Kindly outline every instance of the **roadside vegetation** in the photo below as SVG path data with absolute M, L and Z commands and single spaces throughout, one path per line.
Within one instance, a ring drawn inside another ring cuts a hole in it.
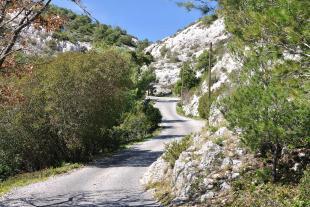
M 2 95 L 0 112 L 1 116 L 0 137 L 0 179 L 5 180 L 9 177 L 19 173 L 36 171 L 47 168 L 60 166 L 64 162 L 85 162 L 91 160 L 94 155 L 115 150 L 121 146 L 130 142 L 141 140 L 156 130 L 161 119 L 161 114 L 150 102 L 143 100 L 148 84 L 154 79 L 141 77 L 139 73 L 140 66 L 133 61 L 132 54 L 120 49 L 108 49 L 102 52 L 76 53 L 65 53 L 49 59 L 37 58 L 32 73 L 19 77 L 14 75 L 9 78 L 5 77 L 0 78 L 2 82 L 7 84 L 16 92 L 7 97 Z M 150 72 L 141 74 L 148 75 L 152 72 Z
M 83 166 L 82 165 L 77 163 L 73 164 L 68 163 L 66 164 L 62 164 L 61 166 L 57 167 L 48 168 L 43 170 L 38 171 L 29 173 L 25 173 L 14 176 L 9 178 L 2 182 L 0 182 L 0 196 L 1 196 L 7 193 L 14 188 L 25 186 L 34 183 L 46 180 L 47 178 L 61 174 L 67 173 L 71 171 L 79 168 Z
M 57 169 L 64 163 L 81 163 L 89 161 L 99 154 L 112 152 L 129 143 L 141 140 L 153 133 L 158 127 L 161 117 L 159 110 L 153 107 L 152 102 L 144 100 L 146 91 L 150 89 L 150 83 L 156 80 L 153 69 L 140 70 L 143 65 L 149 65 L 153 60 L 152 56 L 143 52 L 144 48 L 149 45 L 149 40 L 139 41 L 125 31 L 118 27 L 114 28 L 110 26 L 94 22 L 87 15 L 78 15 L 69 10 L 50 6 L 40 17 L 44 24 L 51 17 L 57 16 L 58 25 L 52 29 L 54 39 L 48 42 L 48 47 L 56 52 L 57 48 L 56 40 L 67 40 L 73 42 L 90 42 L 93 46 L 92 51 L 71 52 L 49 56 L 45 54 L 38 56 L 16 52 L 6 60 L 1 68 L 0 89 L 0 180 L 3 189 L 17 182 L 27 183 L 26 179 L 36 180 L 36 173 L 24 177 L 24 173 L 39 171 L 43 169 Z M 71 167 L 65 166 L 59 169 L 68 169 Z M 129 46 L 135 50 L 128 50 Z M 16 179 L 11 177 L 17 175 Z
M 224 95 L 218 106 L 228 122 L 228 127 L 240 135 L 242 147 L 253 153 L 259 164 L 260 168 L 250 169 L 245 169 L 241 176 L 233 182 L 233 187 L 230 191 L 230 199 L 226 206 L 289 207 L 305 207 L 310 205 L 309 194 L 309 152 L 310 140 L 309 128 L 310 124 L 309 81 L 308 75 L 309 71 L 309 13 L 306 9 L 310 6 L 307 1 L 297 1 L 279 0 L 270 2 L 262 0 L 244 1 L 233 1 L 225 0 L 217 2 L 222 6 L 216 11 L 217 16 L 224 17 L 227 30 L 231 33 L 232 37 L 227 45 L 230 52 L 242 60 L 243 67 L 240 73 L 234 75 L 232 86 Z M 199 102 L 199 111 L 201 117 L 209 117 L 209 108 L 214 100 L 208 100 L 208 95 L 203 95 Z M 197 9 L 207 13 L 211 11 L 206 1 L 193 1 L 182 5 L 189 9 Z M 194 63 L 200 68 L 206 68 L 208 54 L 206 53 Z M 190 85 L 187 90 L 194 90 L 197 85 L 191 84 L 193 79 L 183 78 L 184 87 Z M 177 158 L 178 153 L 166 161 L 173 163 Z M 175 93 L 180 94 L 180 81 L 176 86 Z M 180 145 L 175 145 L 174 149 L 177 153 Z M 221 91 L 215 98 L 224 92 Z M 168 147 L 166 151 L 172 151 Z
M 179 157 L 181 153 L 187 149 L 192 143 L 192 137 L 193 136 L 189 135 L 178 141 L 174 141 L 166 145 L 165 152 L 163 158 L 165 161 L 169 163 L 171 168 L 173 169 L 174 166 L 176 161 Z

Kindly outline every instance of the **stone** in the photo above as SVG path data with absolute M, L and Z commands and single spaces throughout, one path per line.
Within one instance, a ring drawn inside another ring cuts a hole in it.
M 221 184 L 220 187 L 222 191 L 229 190 L 231 189 L 231 186 L 226 182 L 225 182 Z
M 230 134 L 230 132 L 226 127 L 222 127 L 216 131 L 214 135 L 215 136 L 220 137 Z
M 214 174 L 211 176 L 213 179 L 218 180 L 222 178 L 222 175 L 218 173 Z
M 240 175 L 240 173 L 232 173 L 231 178 L 234 179 L 239 177 Z
M 228 157 L 227 157 L 225 158 L 224 158 L 221 165 L 221 169 L 225 169 L 231 166 L 233 163 L 232 159 Z
M 242 166 L 242 161 L 238 160 L 233 160 L 233 167 L 232 168 L 234 172 L 238 172 L 239 171 L 241 166 Z
M 215 195 L 215 193 L 211 191 L 212 192 L 205 193 L 207 194 L 202 195 L 200 199 L 201 203 L 204 203 L 208 200 L 214 197 Z
M 212 184 L 206 186 L 207 191 L 208 190 L 210 190 L 214 188 L 214 185 L 210 185 Z
M 204 185 L 207 186 L 214 183 L 214 180 L 209 178 L 204 178 L 203 181 Z
M 141 184 L 145 186 L 151 183 L 155 183 L 164 180 L 164 179 L 169 168 L 169 164 L 161 157 L 159 159 L 150 166 L 144 175 L 140 180 Z
M 236 150 L 236 154 L 239 156 L 243 156 L 244 154 L 244 150 L 239 148 Z

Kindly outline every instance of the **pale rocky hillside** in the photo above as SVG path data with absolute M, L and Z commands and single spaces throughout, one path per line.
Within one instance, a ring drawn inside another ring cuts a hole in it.
M 156 61 L 150 66 L 154 68 L 157 78 L 157 82 L 155 86 L 155 95 L 165 95 L 171 93 L 173 85 L 180 79 L 179 74 L 183 63 L 189 61 L 195 64 L 195 58 L 199 57 L 205 50 L 209 50 L 210 43 L 212 43 L 214 48 L 221 47 L 223 48 L 221 54 L 215 54 L 217 60 L 212 70 L 212 74 L 216 79 L 216 83 L 213 84 L 212 91 L 219 89 L 223 84 L 230 85 L 229 74 L 242 67 L 242 63 L 235 56 L 228 52 L 226 46 L 231 35 L 225 30 L 224 18 L 220 18 L 206 25 L 201 20 L 174 35 L 163 40 L 158 43 L 153 44 L 146 49 L 146 51 L 151 53 L 154 57 Z M 193 116 L 199 116 L 198 111 L 199 98 L 208 91 L 208 86 L 207 81 L 202 81 L 195 94 L 191 94 L 184 103 L 183 109 L 186 115 Z M 197 77 L 201 76 L 201 72 L 197 71 Z
M 155 94 L 167 94 L 171 93 L 171 89 L 172 85 L 176 83 L 179 78 L 179 74 L 180 68 L 183 62 L 190 61 L 195 57 L 198 57 L 202 52 L 208 48 L 211 42 L 215 45 L 218 43 L 228 39 L 230 35 L 226 32 L 223 18 L 214 21 L 211 25 L 206 25 L 199 21 L 179 32 L 173 36 L 167 38 L 157 43 L 150 45 L 146 50 L 146 52 L 150 52 L 154 57 L 155 61 L 152 65 L 155 69 L 156 74 L 158 82 L 155 86 L 156 88 Z M 165 54 L 163 51 L 166 49 Z
M 87 42 L 79 42 L 73 43 L 69 41 L 61 41 L 54 38 L 53 37 L 53 32 L 49 31 L 45 31 L 47 30 L 43 28 L 34 28 L 33 26 L 29 26 L 26 30 L 23 31 L 22 36 L 27 38 L 26 50 L 25 51 L 29 54 L 39 54 L 51 52 L 59 52 L 80 51 L 86 51 L 91 49 L 92 48 L 91 43 Z

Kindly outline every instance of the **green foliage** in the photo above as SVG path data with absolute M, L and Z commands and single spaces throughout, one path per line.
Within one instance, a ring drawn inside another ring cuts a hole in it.
M 47 42 L 47 46 L 52 50 L 56 51 L 57 49 L 57 42 L 55 40 L 51 40 Z
M 149 53 L 144 53 L 144 51 L 141 51 L 137 50 L 135 51 L 131 51 L 131 54 L 134 62 L 141 67 L 141 66 L 146 65 L 150 65 L 153 61 L 153 56 Z
M 145 100 L 143 106 L 142 110 L 145 114 L 147 118 L 148 122 L 149 122 L 151 127 L 149 128 L 150 132 L 152 132 L 158 128 L 158 124 L 161 122 L 162 118 L 162 116 L 159 110 L 152 105 L 150 100 Z
M 114 28 L 108 25 L 93 22 L 88 16 L 82 15 L 78 15 L 69 10 L 52 6 L 54 7 L 50 7 L 49 12 L 56 14 L 61 16 L 67 20 L 63 27 L 59 30 L 54 32 L 53 35 L 54 38 L 65 41 L 65 40 L 73 42 L 81 41 L 82 42 L 91 42 L 95 45 L 103 42 L 109 45 L 125 46 L 136 47 L 137 45 L 133 41 L 133 37 L 127 34 L 127 32 L 118 27 Z
M 138 41 L 137 50 L 140 51 L 144 51 L 144 49 L 145 49 L 152 43 L 147 39 L 145 39 L 143 40 L 139 42 Z
M 224 141 L 227 139 L 224 137 L 216 137 L 213 141 L 213 143 L 218 144 L 216 145 L 223 146 L 224 145 Z
M 245 172 L 241 178 L 236 180 L 232 184 L 233 187 L 232 192 L 235 198 L 227 205 L 233 207 L 265 207 L 304 207 L 309 206 L 310 202 L 309 197 L 309 169 L 305 171 L 303 176 L 298 185 L 295 183 L 281 184 L 277 183 L 275 184 L 269 182 L 271 173 L 270 169 L 265 168 L 254 171 Z
M 274 1 L 256 0 L 251 0 L 247 1 L 243 0 L 236 1 L 228 0 L 219 1 L 222 9 L 221 13 L 225 16 L 225 20 L 228 31 L 234 34 L 234 37 L 244 44 L 254 46 L 259 42 L 263 47 L 267 45 L 271 49 L 270 51 L 279 55 L 283 55 L 283 51 L 288 51 L 293 54 L 299 53 L 304 56 L 309 53 L 309 45 L 308 45 L 310 36 L 309 29 L 310 24 L 308 20 L 310 14 L 308 9 L 310 5 L 309 1 L 289 0 L 278 0 Z
M 211 12 L 215 9 L 211 6 L 218 0 L 195 0 L 193 1 L 188 1 L 178 2 L 177 5 L 185 8 L 189 11 L 196 9 L 202 12 L 202 14 L 207 14 Z
M 15 106 L 1 106 L 0 114 L 1 119 L 0 132 L 0 160 L 1 176 L 6 177 L 10 174 L 14 174 L 20 171 L 31 171 L 57 165 L 64 161 L 81 161 L 90 159 L 93 155 L 115 144 L 113 139 L 109 140 L 106 135 L 107 130 L 118 124 L 124 112 L 129 111 L 134 98 L 132 91 L 134 85 L 131 79 L 133 71 L 131 65 L 129 56 L 120 53 L 114 50 L 109 50 L 103 53 L 70 53 L 62 54 L 48 61 L 37 65 L 32 76 L 25 77 L 19 84 L 20 88 L 23 93 L 25 101 Z
M 196 66 L 196 70 L 202 70 L 207 71 L 209 68 L 209 50 L 206 50 L 197 58 L 195 68 Z M 216 56 L 214 55 L 212 55 L 211 64 L 212 68 L 213 66 L 216 61 Z
M 201 118 L 208 119 L 210 111 L 210 108 L 214 99 L 213 100 L 211 96 L 211 101 L 209 98 L 208 93 L 205 93 L 204 95 L 200 97 L 199 102 L 198 109 L 199 115 Z
M 184 63 L 180 71 L 179 77 L 180 75 L 181 80 L 178 81 L 175 86 L 174 89 L 175 94 L 181 95 L 182 85 L 182 80 L 183 82 L 183 90 L 189 90 L 194 87 L 199 83 L 199 81 L 196 77 L 196 73 L 191 66 L 190 63 L 186 62 L 188 63 Z
M 144 139 L 158 128 L 158 125 L 161 121 L 162 117 L 160 111 L 152 105 L 150 101 L 148 99 L 142 103 L 137 103 L 134 110 L 126 114 L 125 115 L 121 125 L 114 127 L 109 131 L 111 139 L 117 139 L 117 143 L 118 145 L 122 144 L 126 144 L 133 141 L 139 141 Z
M 300 192 L 299 196 L 299 200 L 303 201 L 303 202 L 308 204 L 309 206 L 310 204 L 310 196 L 309 198 L 310 192 L 310 169 L 308 169 L 304 171 L 304 174 L 300 182 L 299 187 L 299 192 Z
M 239 128 L 243 133 L 243 142 L 253 150 L 261 148 L 267 143 L 272 145 L 273 161 L 273 179 L 276 180 L 277 174 L 277 165 L 282 147 L 297 148 L 309 145 L 309 101 L 307 89 L 310 84 L 306 74 L 310 72 L 307 65 L 309 61 L 309 22 L 308 1 L 287 0 L 265 1 L 261 0 L 239 1 L 224 0 L 219 2 L 222 8 L 220 13 L 224 15 L 226 27 L 233 35 L 233 40 L 229 47 L 244 60 L 244 67 L 238 81 L 239 88 L 223 103 L 226 108 L 225 116 L 232 126 Z M 285 52 L 300 57 L 289 61 L 284 57 Z M 251 47 L 244 55 L 244 46 Z
M 270 142 L 274 144 L 278 144 L 292 147 L 297 146 L 306 146 L 309 142 L 309 130 L 308 132 L 310 109 L 308 103 L 298 99 L 292 100 L 292 94 L 289 93 L 290 89 L 275 82 L 271 83 L 266 87 L 258 83 L 252 82 L 250 85 L 238 88 L 238 90 L 232 94 L 232 96 L 226 99 L 225 106 L 227 107 L 226 118 L 230 122 L 232 127 L 239 127 L 243 132 L 243 142 L 253 149 L 258 149 L 263 143 Z
M 176 63 L 181 62 L 181 61 L 178 56 L 179 54 L 176 52 L 172 52 L 174 53 L 168 53 L 167 56 L 168 60 L 169 59 L 171 63 Z
M 207 27 L 211 25 L 214 21 L 218 19 L 218 16 L 215 14 L 211 15 L 207 15 L 201 18 L 200 22 L 205 26 Z
M 238 128 L 242 130 L 242 141 L 253 150 L 261 149 L 267 143 L 272 144 L 273 162 L 273 177 L 276 181 L 277 171 L 277 162 L 281 155 L 280 150 L 284 147 L 295 148 L 308 146 L 310 142 L 309 136 L 310 112 L 309 102 L 306 95 L 302 81 L 298 79 L 299 75 L 289 78 L 285 75 L 287 71 L 294 71 L 295 64 L 288 63 L 285 65 L 275 65 L 272 70 L 268 69 L 264 70 L 260 69 L 247 71 L 245 74 L 252 73 L 251 77 L 246 79 L 236 90 L 230 97 L 227 97 L 223 104 L 225 108 L 225 118 L 229 121 L 232 128 Z M 252 60 L 249 65 L 254 66 L 255 62 Z M 299 69 L 298 73 L 303 73 Z
M 211 99 L 209 99 L 209 97 L 208 93 L 203 94 L 200 98 L 199 100 L 198 109 L 199 115 L 201 118 L 208 119 L 210 114 L 210 108 L 213 103 L 217 100 L 218 96 L 224 92 L 226 88 L 227 87 L 223 86 L 222 87 L 212 92 L 211 93 Z
M 174 141 L 167 145 L 165 151 L 164 156 L 163 154 L 163 159 L 170 164 L 171 168 L 173 168 L 175 164 L 175 162 L 179 157 L 181 153 L 187 149 L 191 145 L 192 141 L 192 137 L 190 135 L 185 137 L 182 140 L 178 141 Z
M 142 97 L 144 96 L 146 91 L 151 90 L 152 90 L 151 82 L 152 83 L 156 81 L 156 75 L 154 71 L 155 70 L 149 69 L 147 70 L 142 72 L 140 75 L 137 85 L 137 90 L 138 88 L 137 95 L 138 97 Z

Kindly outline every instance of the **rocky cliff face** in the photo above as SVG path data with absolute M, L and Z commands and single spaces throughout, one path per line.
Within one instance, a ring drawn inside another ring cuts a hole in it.
M 167 38 L 157 43 L 150 45 L 146 50 L 146 52 L 150 52 L 156 60 L 152 65 L 155 69 L 156 74 L 158 82 L 155 86 L 156 90 L 155 92 L 157 95 L 162 94 L 166 94 L 171 93 L 171 86 L 179 79 L 179 75 L 181 64 L 194 58 L 199 56 L 202 52 L 208 48 L 211 42 L 215 45 L 223 41 L 227 40 L 230 36 L 226 31 L 224 21 L 223 19 L 217 19 L 209 25 L 204 24 L 202 21 L 198 21 L 192 25 L 179 32 L 173 36 Z
M 80 51 L 86 51 L 91 49 L 92 48 L 91 43 L 87 42 L 79 42 L 73 43 L 69 41 L 61 41 L 54 38 L 53 37 L 53 32 L 47 30 L 43 28 L 36 28 L 32 26 L 30 26 L 22 32 L 21 36 L 26 37 L 27 41 L 26 48 L 24 51 L 29 54 L 35 54 L 50 53 L 59 52 Z M 17 46 L 18 48 L 18 43 Z
M 247 151 L 240 147 L 238 135 L 233 133 L 226 128 L 224 119 L 214 112 L 210 120 L 215 120 L 211 126 L 212 130 L 205 130 L 193 136 L 192 142 L 188 148 L 180 154 L 179 158 L 176 160 L 173 169 L 165 159 L 165 153 L 156 162 L 151 165 L 145 175 L 140 182 L 145 186 L 156 186 L 153 194 L 157 194 L 163 184 L 169 185 L 169 190 L 163 193 L 169 194 L 169 204 L 173 206 L 221 206 L 230 200 L 230 193 L 232 182 L 238 178 L 244 169 L 249 169 L 258 166 L 252 154 L 247 154 Z

